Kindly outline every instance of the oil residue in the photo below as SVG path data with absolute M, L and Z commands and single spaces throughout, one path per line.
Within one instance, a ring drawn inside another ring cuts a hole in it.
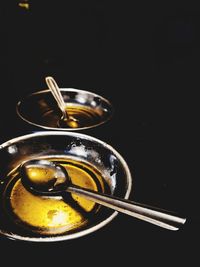
M 66 107 L 67 114 L 77 120 L 75 121 L 77 122 L 67 123 L 63 121 L 61 119 L 60 121 L 61 115 L 57 114 L 54 110 L 49 110 L 44 113 L 41 117 L 40 119 L 40 123 L 49 127 L 62 128 L 79 128 L 92 126 L 98 124 L 104 120 L 103 115 L 101 110 L 79 105 L 74 104 Z
M 22 184 L 20 175 L 18 169 L 14 169 L 7 178 L 8 182 L 4 191 L 4 208 L 10 220 L 18 227 L 27 231 L 41 235 L 56 235 L 69 232 L 74 231 L 83 227 L 86 227 L 92 224 L 96 215 L 100 213 L 101 210 L 101 206 L 91 201 L 77 195 L 68 193 L 64 199 L 60 196 L 54 197 L 47 197 L 35 195 L 26 190 Z M 81 187 L 96 191 L 109 193 L 108 187 L 100 172 L 95 168 L 87 163 L 78 161 L 73 159 L 58 158 L 47 159 L 55 162 L 55 163 L 63 166 L 67 171 L 71 179 L 72 183 Z M 46 179 L 43 175 L 38 179 Z

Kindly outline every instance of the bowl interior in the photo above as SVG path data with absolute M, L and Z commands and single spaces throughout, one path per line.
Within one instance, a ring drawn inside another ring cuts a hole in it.
M 51 130 L 55 130 L 74 131 L 82 129 L 92 128 L 104 123 L 109 120 L 110 120 L 113 114 L 113 107 L 111 103 L 106 99 L 94 93 L 88 91 L 70 88 L 61 88 L 61 93 L 66 104 L 66 108 L 69 115 L 77 119 L 79 123 L 73 128 L 67 125 L 60 123 L 61 114 L 56 102 L 51 93 L 50 90 L 45 90 L 30 94 L 18 102 L 16 107 L 19 117 L 28 123 L 41 128 Z
M 4 143 L 0 147 L 0 198 L 2 210 L 6 209 L 3 206 L 5 195 L 4 193 L 6 185 L 8 182 L 8 174 L 19 167 L 24 162 L 28 160 L 45 158 L 54 159 L 71 159 L 91 166 L 101 174 L 103 181 L 109 189 L 109 193 L 115 196 L 123 198 L 128 198 L 131 190 L 132 181 L 129 169 L 125 161 L 115 149 L 109 145 L 93 137 L 86 135 L 72 132 L 52 131 L 45 131 L 26 135 L 15 138 Z M 80 228 L 60 234 L 43 236 L 27 231 L 22 231 L 20 227 L 15 227 L 13 223 L 5 218 L 6 216 L 0 215 L 0 234 L 9 238 L 28 241 L 57 241 L 71 239 L 85 235 L 97 230 L 111 221 L 118 213 L 107 208 L 101 207 L 100 212 L 92 214 L 92 219 L 91 223 L 87 224 Z

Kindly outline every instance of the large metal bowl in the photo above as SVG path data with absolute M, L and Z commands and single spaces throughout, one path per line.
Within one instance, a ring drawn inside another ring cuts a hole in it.
M 42 131 L 17 137 L 6 142 L 0 145 L 0 198 L 2 203 L 3 197 L 4 186 L 7 182 L 7 176 L 11 171 L 19 166 L 25 161 L 36 158 L 51 157 L 72 157 L 85 162 L 96 168 L 101 174 L 109 188 L 110 193 L 115 196 L 126 199 L 128 199 L 132 186 L 132 179 L 130 171 L 123 157 L 112 147 L 106 143 L 96 138 L 83 134 L 71 132 L 55 131 Z M 11 223 L 5 223 L 4 213 L 1 208 L 0 221 L 0 234 L 11 239 L 27 241 L 44 242 L 68 240 L 80 237 L 96 231 L 112 221 L 118 213 L 110 209 L 101 206 L 101 209 L 107 211 L 103 213 L 97 212 L 92 224 L 83 227 L 75 231 L 54 236 L 40 236 L 27 232 L 23 232 Z

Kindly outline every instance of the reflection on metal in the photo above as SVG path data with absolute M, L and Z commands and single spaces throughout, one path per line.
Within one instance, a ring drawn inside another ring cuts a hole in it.
M 28 0 L 25 0 L 23 1 L 19 3 L 18 2 L 18 6 L 24 9 L 29 10 L 30 6 L 30 3 L 29 5 Z
M 8 147 L 8 153 L 10 154 L 14 154 L 18 152 L 17 146 L 15 145 Z

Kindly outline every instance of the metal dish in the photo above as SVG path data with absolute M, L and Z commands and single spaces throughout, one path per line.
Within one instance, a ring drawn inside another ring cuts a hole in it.
M 22 120 L 31 125 L 44 129 L 49 130 L 72 131 L 83 130 L 95 127 L 99 125 L 103 124 L 112 118 L 113 114 L 113 107 L 111 103 L 106 99 L 101 96 L 91 92 L 83 90 L 70 88 L 60 88 L 63 98 L 66 103 L 66 108 L 69 114 L 76 118 L 80 121 L 80 124 L 74 128 L 70 127 L 64 127 L 59 125 L 59 120 L 61 115 L 54 98 L 49 90 L 45 90 L 36 92 L 29 95 L 24 98 L 17 103 L 16 108 L 17 113 Z
M 15 170 L 25 161 L 35 158 L 68 158 L 82 162 L 83 162 L 95 168 L 100 174 L 112 195 L 123 198 L 128 199 L 132 186 L 132 179 L 131 174 L 126 162 L 118 152 L 112 147 L 106 143 L 96 138 L 83 134 L 71 132 L 55 131 L 42 131 L 17 137 L 6 142 L 0 145 L 0 203 L 2 212 L 0 218 L 0 234 L 11 239 L 27 241 L 42 242 L 52 242 L 72 239 L 80 237 L 96 231 L 112 221 L 118 213 L 117 212 L 103 207 L 97 212 L 93 214 L 92 221 L 88 224 L 82 226 L 82 227 L 54 235 L 44 235 L 36 234 L 31 231 L 25 231 L 12 220 L 7 218 L 7 212 L 4 204 L 6 197 L 5 193 L 8 183 L 8 174 Z

